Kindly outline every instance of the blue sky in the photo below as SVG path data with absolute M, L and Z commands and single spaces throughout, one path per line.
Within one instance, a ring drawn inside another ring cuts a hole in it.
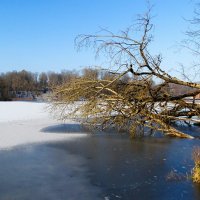
M 69 70 L 74 69 L 78 70 L 83 66 L 89 66 L 102 63 L 101 59 L 95 60 L 94 55 L 91 50 L 85 50 L 78 53 L 74 46 L 74 38 L 79 34 L 83 33 L 88 34 L 97 32 L 101 26 L 116 31 L 121 30 L 132 24 L 137 14 L 144 13 L 147 7 L 146 0 L 0 0 L 0 72 L 26 69 L 33 72 Z M 183 32 L 187 29 L 188 23 L 182 18 L 191 18 L 193 15 L 194 1 L 188 0 L 152 0 L 151 3 L 154 4 L 153 15 L 155 16 L 153 20 L 155 27 L 154 33 L 155 37 L 152 51 L 155 53 L 162 53 L 164 60 L 163 64 L 167 70 L 171 70 L 181 62 L 183 62 L 189 65 L 193 58 L 187 52 L 177 50 L 177 44 L 185 37 Z

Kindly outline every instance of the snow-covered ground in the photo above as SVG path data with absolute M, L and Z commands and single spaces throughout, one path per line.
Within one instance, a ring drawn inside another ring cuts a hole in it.
M 74 122 L 70 120 L 65 121 L 65 125 L 63 122 L 55 120 L 49 113 L 47 108 L 47 104 L 43 103 L 29 102 L 0 102 L 0 149 L 4 149 L 11 148 L 18 145 L 33 143 L 55 141 L 66 140 L 70 140 L 82 137 L 86 137 L 88 133 L 84 133 L 81 129 L 78 123 Z
M 0 102 L 0 122 L 10 122 L 22 120 L 31 120 L 40 118 L 44 118 L 48 116 L 49 114 L 46 110 L 47 105 L 44 103 L 23 102 L 16 102 L 12 101 L 10 102 Z

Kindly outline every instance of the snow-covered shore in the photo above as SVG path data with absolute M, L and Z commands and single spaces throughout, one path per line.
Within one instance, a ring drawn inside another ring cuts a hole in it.
M 42 103 L 28 102 L 24 102 L 16 101 L 18 102 L 13 101 L 9 102 L 0 102 L 0 122 L 10 122 L 22 120 L 20 121 L 29 120 L 46 118 L 50 115 L 49 114 L 45 109 L 47 105 L 48 104 Z
M 29 102 L 0 102 L 0 149 L 5 149 L 14 147 L 18 145 L 43 142 L 55 141 L 76 139 L 78 137 L 84 137 L 88 135 L 82 131 L 79 124 L 70 120 L 66 121 L 64 125 L 63 122 L 53 119 L 47 109 L 47 104 L 43 103 Z

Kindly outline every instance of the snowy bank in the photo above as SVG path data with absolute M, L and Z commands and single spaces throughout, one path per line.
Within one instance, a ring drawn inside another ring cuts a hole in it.
M 43 103 L 29 102 L 0 102 L 0 149 L 5 149 L 14 147 L 18 145 L 28 144 L 33 143 L 48 142 L 52 141 L 69 140 L 75 139 L 88 136 L 87 133 L 84 133 L 79 124 L 70 120 L 65 121 L 65 125 L 63 122 L 53 119 L 47 110 L 47 104 Z
M 43 118 L 47 117 L 49 114 L 46 110 L 47 104 L 43 103 L 29 102 L 10 101 L 12 102 L 0 102 L 0 122 L 10 122 L 18 120 L 29 120 Z

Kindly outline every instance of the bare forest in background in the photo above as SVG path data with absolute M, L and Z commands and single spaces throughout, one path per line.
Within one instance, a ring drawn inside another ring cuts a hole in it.
M 49 72 L 35 73 L 28 71 L 24 70 L 20 71 L 14 71 L 0 74 L 0 101 L 14 100 L 18 97 L 22 97 L 24 93 L 26 94 L 30 94 L 33 96 L 37 96 L 44 93 L 51 92 L 53 88 L 64 84 L 69 83 L 76 78 L 82 77 L 96 79 L 96 80 L 111 79 L 115 77 L 113 74 L 106 70 L 101 71 L 100 69 L 95 69 L 86 67 L 81 70 L 81 72 L 73 71 L 63 71 L 59 73 L 53 72 Z M 169 84 L 168 86 L 163 88 L 163 90 L 167 90 L 174 94 L 183 94 L 187 91 L 192 91 L 193 89 L 189 87 L 175 84 Z M 134 79 L 127 75 L 127 76 L 123 77 L 124 81 L 129 82 L 134 81 Z M 156 87 L 155 83 L 152 84 Z

